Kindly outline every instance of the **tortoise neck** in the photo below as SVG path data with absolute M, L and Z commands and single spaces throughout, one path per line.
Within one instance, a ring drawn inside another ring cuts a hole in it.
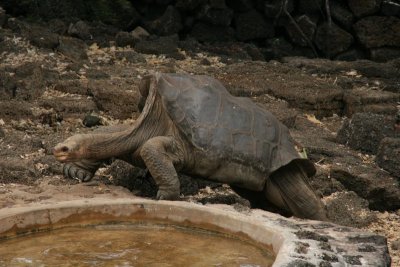
M 88 158 L 99 159 L 104 159 L 122 155 L 135 151 L 146 141 L 141 138 L 143 136 L 140 132 L 140 127 L 135 125 L 131 128 L 121 132 L 117 132 L 110 134 L 93 134 L 88 136 L 89 140 L 87 144 L 85 153 L 86 153 Z
M 142 113 L 132 126 L 125 130 L 106 134 L 91 134 L 85 152 L 89 158 L 100 159 L 104 159 L 112 157 L 121 156 L 138 151 L 145 142 L 154 137 L 164 135 L 169 128 L 168 121 L 169 123 L 169 118 L 163 110 L 161 105 L 161 101 L 154 101 L 150 108 Z

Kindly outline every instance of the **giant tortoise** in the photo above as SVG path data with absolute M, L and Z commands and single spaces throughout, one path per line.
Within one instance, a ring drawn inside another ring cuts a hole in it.
M 230 95 L 220 82 L 211 77 L 185 74 L 169 74 L 155 73 L 142 79 L 139 90 L 145 102 L 142 113 L 132 126 L 114 127 L 100 133 L 80 134 L 72 136 L 54 148 L 54 155 L 58 161 L 65 162 L 64 175 L 86 181 L 90 180 L 101 162 L 113 157 L 124 160 L 138 167 L 147 168 L 158 186 L 157 199 L 177 199 L 180 194 L 180 185 L 177 172 L 229 184 L 238 193 L 250 198 L 261 195 L 264 200 L 298 217 L 322 220 L 326 219 L 324 206 L 307 181 L 308 177 L 315 174 L 315 167 L 309 160 L 301 158 L 296 150 L 288 129 L 269 112 L 260 107 L 249 99 Z

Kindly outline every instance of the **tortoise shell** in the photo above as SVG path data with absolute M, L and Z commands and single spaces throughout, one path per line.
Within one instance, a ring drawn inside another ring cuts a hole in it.
M 183 74 L 168 74 L 156 73 L 150 78 L 154 81 L 149 86 L 149 90 L 155 90 L 159 96 L 167 113 L 180 131 L 193 146 L 204 151 L 211 157 L 227 161 L 235 161 L 247 165 L 251 165 L 263 172 L 270 173 L 296 159 L 301 160 L 286 126 L 281 123 L 269 112 L 265 110 L 247 98 L 232 96 L 220 82 L 212 77 L 206 76 Z M 307 168 L 308 175 L 312 175 L 315 170 L 309 161 Z

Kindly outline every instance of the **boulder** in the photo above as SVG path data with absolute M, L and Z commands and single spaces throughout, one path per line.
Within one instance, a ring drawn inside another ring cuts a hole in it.
M 138 90 L 126 90 L 126 88 L 130 88 L 132 87 L 129 81 L 111 80 L 90 80 L 88 84 L 88 90 L 93 97 L 93 100 L 99 110 L 106 111 L 115 118 L 119 119 L 123 119 L 132 118 L 133 114 L 139 111 L 138 106 L 140 98 Z
M 342 104 L 343 90 L 339 87 L 329 82 L 325 82 L 319 81 L 317 86 L 313 77 L 305 75 L 302 71 L 292 68 L 276 62 L 271 63 L 259 62 L 235 63 L 219 69 L 218 73 L 214 74 L 228 89 L 233 88 L 243 88 L 248 91 L 250 96 L 258 95 L 267 93 L 277 98 L 286 100 L 292 107 L 300 108 L 319 116 L 330 116 L 335 113 L 339 114 L 342 109 Z
M 87 56 L 86 49 L 87 51 L 87 46 L 84 41 L 81 40 L 76 38 L 70 37 L 60 37 L 59 40 L 59 45 L 57 48 L 58 51 L 66 56 L 75 60 L 84 60 L 88 58 Z
M 4 26 L 7 20 L 7 16 L 5 11 L 1 6 L 0 9 L 0 28 Z
M 330 3 L 331 15 L 334 20 L 345 29 L 347 30 L 351 30 L 355 19 L 353 14 L 352 13 L 345 5 L 338 1 L 330 1 Z
M 390 116 L 370 113 L 355 113 L 351 119 L 346 119 L 337 134 L 337 141 L 340 143 L 345 144 L 352 148 L 366 152 L 375 154 L 378 150 L 379 144 L 384 137 L 394 137 L 396 134 L 394 128 L 395 124 L 395 120 L 394 116 Z
M 176 35 L 173 35 L 169 36 L 155 37 L 140 41 L 135 46 L 135 50 L 140 53 L 147 54 L 153 54 L 158 55 L 165 54 L 163 55 L 169 54 L 173 54 L 177 52 L 178 50 L 178 36 Z
M 329 23 L 323 23 L 318 26 L 315 38 L 315 42 L 318 48 L 328 57 L 332 57 L 338 54 L 347 50 L 351 46 L 354 41 L 354 39 L 352 35 L 335 24 L 333 22 L 330 26 Z
M 93 38 L 90 31 L 90 26 L 85 22 L 81 20 L 75 23 L 71 23 L 68 28 L 67 32 L 70 36 L 78 38 L 84 40 L 89 40 Z
M 358 49 L 354 48 L 341 53 L 340 53 L 334 57 L 335 60 L 344 61 L 352 61 L 364 59 L 366 58 L 365 52 L 360 49 Z
M 131 30 L 131 35 L 132 35 L 135 42 L 136 42 L 147 39 L 150 35 L 145 29 L 139 26 L 132 31 Z
M 129 46 L 134 47 L 135 43 L 135 39 L 131 33 L 122 31 L 120 33 L 119 31 L 115 37 L 115 39 L 116 45 L 120 47 L 124 47 Z
M 286 30 L 290 39 L 292 42 L 301 46 L 309 46 L 309 43 L 313 40 L 317 25 L 311 20 L 309 16 L 305 15 L 302 15 L 294 19 L 296 20 L 297 26 L 292 23 L 293 22 L 288 22 L 286 25 Z M 308 42 L 299 31 L 297 27 L 298 26 L 299 27 L 305 36 L 308 40 Z
M 379 166 L 387 171 L 394 176 L 400 179 L 400 138 L 385 138 L 381 140 L 377 153 L 376 157 L 376 161 Z
M 356 113 L 368 113 L 366 112 L 391 115 L 395 115 L 397 111 L 397 102 L 400 101 L 400 95 L 395 93 L 379 90 L 374 90 L 367 87 L 358 87 L 350 90 L 346 90 L 343 100 L 344 102 L 344 114 L 349 117 Z
M 378 219 L 375 213 L 371 212 L 368 206 L 369 205 L 368 201 L 358 196 L 355 192 L 351 191 L 344 191 L 342 192 L 337 192 L 326 198 L 324 198 L 326 204 L 327 214 L 330 221 L 340 225 L 359 228 L 367 226 Z
M 308 14 L 315 13 L 320 13 L 323 7 L 323 5 L 325 1 L 323 0 L 298 0 L 298 5 L 299 13 L 304 13 Z
M 200 11 L 198 15 L 198 19 L 207 23 L 214 25 L 229 26 L 231 23 L 233 16 L 233 10 L 232 10 L 228 8 L 220 9 L 222 8 L 212 8 L 208 5 L 205 5 Z
M 190 11 L 195 9 L 202 4 L 206 3 L 208 1 L 206 0 L 177 0 L 175 6 L 177 8 L 180 10 L 186 11 Z
M 116 58 L 120 60 L 126 60 L 127 62 L 134 63 L 145 63 L 146 61 L 145 57 L 143 55 L 132 50 L 124 50 L 122 51 L 116 51 L 115 54 Z
M 331 169 L 330 176 L 331 177 L 339 181 L 347 190 L 356 192 L 355 193 L 359 196 L 369 201 L 369 209 L 382 211 L 387 210 L 396 210 L 400 208 L 400 186 L 398 181 L 397 181 L 385 171 L 381 170 L 378 168 L 364 164 L 355 158 L 352 163 L 340 162 L 340 158 L 338 161 Z M 355 165 L 356 161 L 360 164 Z
M 200 42 L 221 42 L 232 41 L 235 39 L 234 36 L 235 34 L 234 29 L 228 26 L 216 26 L 201 22 L 199 22 L 195 24 L 191 30 L 190 35 Z
M 225 0 L 208 0 L 209 4 L 212 8 L 217 8 L 222 9 L 226 8 L 226 4 Z
M 259 12 L 253 9 L 245 13 L 240 13 L 235 15 L 236 33 L 237 40 L 244 41 L 273 37 L 274 35 L 274 28 L 272 23 L 267 22 Z
M 266 60 L 277 59 L 284 57 L 291 56 L 293 56 L 293 49 L 294 49 L 292 44 L 282 37 L 279 37 L 275 38 L 271 38 L 266 40 L 266 48 L 262 51 L 264 51 L 264 55 Z
M 400 3 L 399 1 L 387 0 L 383 0 L 381 6 L 381 13 L 386 16 L 399 16 L 400 14 Z
M 348 0 L 348 5 L 351 10 L 355 16 L 359 17 L 363 17 L 364 16 L 371 15 L 379 11 L 382 0 Z
M 251 0 L 230 0 L 227 2 L 227 6 L 231 8 L 236 12 L 246 12 L 253 8 L 253 1 Z
M 28 38 L 32 44 L 36 46 L 41 48 L 54 49 L 59 45 L 59 38 L 58 34 L 53 33 L 42 27 L 34 26 L 33 26 L 28 34 Z
M 174 34 L 178 33 L 183 27 L 179 10 L 174 7 L 175 6 L 169 5 L 163 15 L 147 24 L 148 29 L 152 32 L 158 35 L 165 36 L 173 35 Z
M 271 1 L 264 1 L 264 13 L 266 17 L 271 18 L 277 18 L 278 15 L 281 14 L 282 10 L 282 1 L 280 0 L 273 0 Z M 286 8 L 289 13 L 292 13 L 294 9 L 294 0 L 288 0 Z
M 400 19 L 396 17 L 371 16 L 362 19 L 357 22 L 353 26 L 357 37 L 362 45 L 368 48 L 373 48 L 385 46 L 399 46 L 400 42 Z
M 385 62 L 398 58 L 400 58 L 400 47 L 383 47 L 379 48 L 375 48 L 370 50 L 370 56 L 371 60 L 378 62 Z

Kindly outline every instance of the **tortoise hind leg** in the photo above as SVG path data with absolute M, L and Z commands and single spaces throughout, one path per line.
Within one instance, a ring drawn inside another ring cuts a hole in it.
M 317 197 L 307 180 L 308 178 L 304 170 L 297 163 L 293 162 L 274 172 L 269 178 L 266 185 L 265 191 L 267 199 L 277 206 L 291 212 L 295 217 L 326 221 L 327 220 L 325 208 L 319 197 Z

